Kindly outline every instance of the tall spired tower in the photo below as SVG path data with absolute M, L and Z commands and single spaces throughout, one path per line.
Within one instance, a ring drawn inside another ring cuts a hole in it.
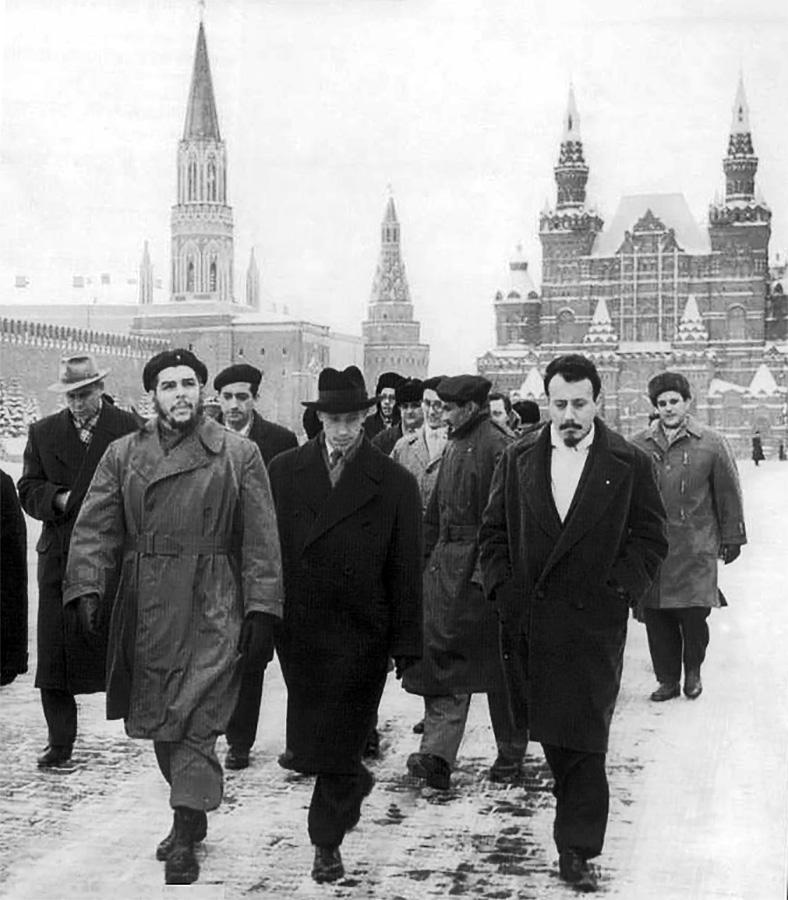
M 178 146 L 177 165 L 177 201 L 171 210 L 172 301 L 207 301 L 230 304 L 234 302 L 233 275 L 233 209 L 227 204 L 226 149 L 220 134 L 205 35 L 204 25 L 200 21 L 183 136 Z
M 381 226 L 381 247 L 368 308 L 368 320 L 362 324 L 364 343 L 364 367 L 369 391 L 374 390 L 379 375 L 386 371 L 395 371 L 403 375 L 423 379 L 427 377 L 429 358 L 429 346 L 420 342 L 420 323 L 413 320 L 413 309 L 400 246 L 400 229 L 393 198 L 389 197 Z

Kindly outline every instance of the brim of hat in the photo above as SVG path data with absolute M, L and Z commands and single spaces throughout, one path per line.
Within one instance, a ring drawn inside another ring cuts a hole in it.
M 307 401 L 301 401 L 304 407 L 328 413 L 344 413 L 355 412 L 370 408 L 377 403 L 377 397 L 368 398 L 364 401 L 357 401 L 353 403 L 344 403 L 340 401 L 335 402 Z
M 66 384 L 61 382 L 57 382 L 49 386 L 46 390 L 59 393 L 69 393 L 87 386 L 102 380 L 112 371 L 108 369 L 99 372 L 95 375 L 77 382 Z

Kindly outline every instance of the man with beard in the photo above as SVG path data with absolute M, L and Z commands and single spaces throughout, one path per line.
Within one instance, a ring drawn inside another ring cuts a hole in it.
M 281 562 L 275 515 L 265 468 L 256 445 L 202 415 L 202 395 L 207 376 L 206 366 L 188 350 L 168 350 L 152 358 L 143 369 L 143 385 L 151 393 L 156 415 L 138 431 L 112 444 L 102 458 L 74 528 L 64 590 L 64 604 L 75 602 L 84 631 L 91 634 L 102 611 L 111 605 L 107 682 L 107 716 L 124 719 L 129 737 L 152 739 L 160 771 L 170 786 L 170 804 L 174 812 L 172 830 L 157 847 L 156 857 L 165 861 L 165 882 L 188 885 L 200 875 L 193 845 L 206 836 L 208 811 L 218 808 L 223 792 L 222 769 L 215 752 L 216 738 L 223 732 L 236 701 L 243 667 L 257 670 L 273 657 L 273 624 L 282 612 Z
M 395 397 L 396 405 L 400 415 L 400 422 L 390 426 L 377 434 L 372 440 L 372 444 L 387 455 L 391 455 L 395 445 L 403 436 L 415 433 L 421 426 L 423 422 L 423 416 L 421 404 L 423 385 L 420 379 L 404 379 L 395 390 Z
M 404 381 L 404 377 L 396 372 L 390 371 L 381 374 L 378 379 L 376 388 L 377 404 L 376 412 L 364 420 L 363 426 L 365 434 L 370 441 L 379 433 L 385 429 L 397 424 L 399 420 L 399 411 L 396 404 L 396 388 Z
M 242 362 L 223 369 L 214 379 L 213 385 L 221 407 L 222 421 L 226 427 L 251 440 L 258 446 L 266 468 L 276 455 L 299 445 L 296 436 L 286 428 L 266 420 L 254 409 L 263 372 L 248 364 Z M 259 719 L 264 677 L 264 666 L 244 672 L 237 704 L 226 729 L 228 748 L 224 763 L 227 769 L 238 770 L 248 767 L 250 750 L 255 740 Z
M 712 609 L 723 605 L 717 583 L 718 557 L 727 565 L 736 559 L 746 541 L 741 492 L 735 460 L 725 438 L 690 415 L 691 394 L 688 380 L 681 373 L 663 372 L 653 377 L 648 384 L 649 396 L 658 416 L 647 429 L 635 436 L 632 441 L 651 456 L 668 516 L 669 553 L 658 578 L 642 602 L 650 653 L 658 685 L 650 700 L 661 703 L 679 696 L 683 662 L 685 696 L 693 701 L 702 693 L 701 670 L 709 640 L 708 617 Z
M 39 689 L 48 732 L 48 745 L 37 761 L 41 769 L 63 768 L 69 764 L 77 731 L 76 694 L 100 692 L 105 689 L 106 633 L 103 622 L 96 636 L 88 640 L 80 631 L 72 610 L 63 610 L 62 586 L 71 532 L 95 469 L 110 442 L 138 428 L 135 416 L 112 405 L 104 396 L 104 380 L 110 370 L 100 370 L 91 354 L 78 354 L 61 359 L 59 380 L 48 389 L 65 396 L 67 408 L 31 424 L 24 454 L 24 467 L 18 486 L 22 509 L 44 524 L 37 544 L 38 566 L 37 666 L 35 684 Z
M 421 516 L 417 482 L 408 472 L 372 448 L 362 429 L 366 411 L 376 400 L 367 396 L 361 372 L 354 365 L 342 371 L 325 368 L 318 378 L 318 399 L 304 404 L 316 410 L 324 429 L 299 448 L 280 454 L 271 464 L 270 472 L 280 531 L 285 585 L 285 611 L 277 647 L 288 692 L 287 727 L 288 768 L 317 776 L 308 814 L 308 833 L 315 850 L 312 878 L 318 882 L 333 882 L 345 874 L 340 850 L 345 834 L 358 823 L 363 799 L 372 790 L 373 777 L 361 762 L 364 745 L 373 724 L 386 679 L 389 657 L 394 659 L 398 678 L 421 652 Z
M 587 861 L 602 852 L 610 799 L 605 768 L 609 729 L 620 684 L 629 606 L 637 602 L 654 578 L 668 549 L 664 531 L 665 514 L 648 457 L 597 419 L 601 379 L 591 359 L 573 353 L 551 360 L 543 377 L 552 425 L 518 439 L 504 454 L 494 476 L 479 535 L 485 592 L 496 608 L 506 642 L 503 658 L 509 684 L 526 685 L 531 738 L 540 741 L 554 778 L 556 806 L 553 834 L 559 856 L 559 876 L 580 891 L 596 891 L 598 877 Z

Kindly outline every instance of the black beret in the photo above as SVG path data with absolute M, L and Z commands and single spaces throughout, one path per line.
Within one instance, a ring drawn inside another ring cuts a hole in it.
M 155 389 L 157 376 L 163 369 L 179 366 L 186 366 L 192 368 L 201 384 L 205 385 L 208 377 L 207 367 L 191 351 L 184 349 L 175 349 L 161 352 L 148 361 L 143 370 L 142 377 L 144 389 L 150 391 Z
M 668 391 L 674 391 L 680 393 L 684 400 L 690 399 L 691 394 L 689 382 L 685 376 L 679 373 L 673 372 L 663 372 L 651 378 L 648 384 L 648 391 L 649 397 L 653 405 L 656 406 L 659 395 Z
M 424 380 L 423 383 L 423 390 L 430 390 L 437 391 L 437 387 L 440 382 L 448 376 L 442 375 L 437 375 Z
M 395 389 L 395 397 L 398 404 L 413 402 L 420 402 L 423 395 L 423 382 L 418 379 L 406 379 Z
M 443 378 L 436 389 L 440 399 L 446 402 L 464 403 L 470 401 L 474 401 L 480 404 L 485 404 L 492 383 L 483 376 L 464 374 L 455 376 Z
M 395 389 L 406 379 L 401 375 L 393 371 L 381 373 L 378 379 L 376 389 L 376 394 L 380 394 L 384 388 L 393 388 Z
M 256 394 L 262 378 L 262 372 L 258 369 L 246 363 L 241 363 L 232 365 L 222 370 L 214 379 L 213 386 L 216 391 L 220 391 L 225 385 L 241 382 L 249 383 L 252 394 Z

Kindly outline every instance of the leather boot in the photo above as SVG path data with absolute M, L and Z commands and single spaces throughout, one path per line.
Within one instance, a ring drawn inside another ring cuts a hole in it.
M 313 866 L 311 874 L 313 880 L 319 883 L 326 883 L 336 881 L 344 876 L 344 867 L 338 846 L 316 846 Z
M 684 693 L 688 699 L 696 699 L 702 692 L 703 688 L 699 669 L 695 669 L 685 672 Z
M 173 823 L 170 831 L 165 838 L 161 840 L 156 849 L 156 859 L 160 861 L 166 861 L 175 844 L 175 835 L 176 831 L 175 820 L 175 816 L 173 816 Z M 203 811 L 198 811 L 199 818 L 196 822 L 196 830 L 193 838 L 195 843 L 203 841 L 207 833 L 207 814 Z
M 174 812 L 174 823 L 175 833 L 173 846 L 165 864 L 165 884 L 191 884 L 199 878 L 199 866 L 194 851 L 194 838 L 200 818 L 200 811 L 184 807 L 175 807 Z

